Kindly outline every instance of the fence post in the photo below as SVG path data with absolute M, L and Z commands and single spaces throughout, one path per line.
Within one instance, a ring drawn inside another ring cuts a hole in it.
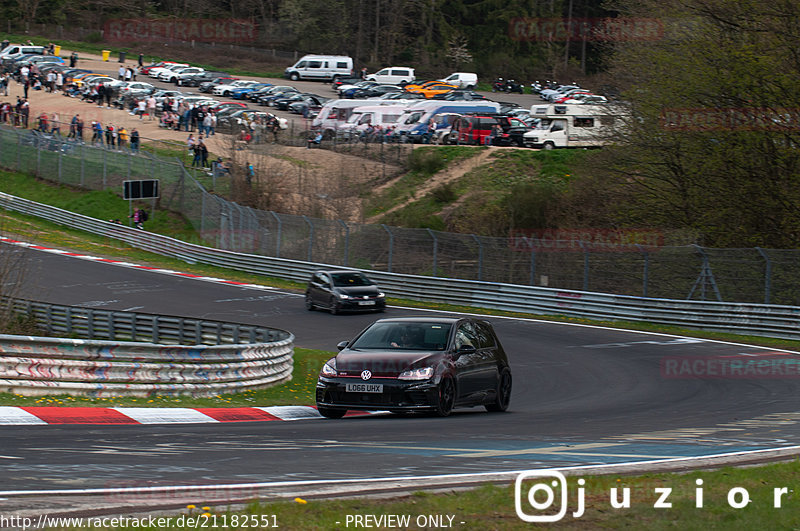
M 309 226 L 310 231 L 309 234 L 309 239 L 307 257 L 307 262 L 312 262 L 312 251 L 314 235 L 314 226 L 307 216 L 303 215 L 302 217 Z
M 583 241 L 578 241 L 579 244 L 584 253 L 584 270 L 583 287 L 583 291 L 588 291 L 589 287 L 589 251 L 586 247 Z
M 276 240 L 276 258 L 280 258 L 281 245 L 282 229 L 282 219 L 273 211 L 269 211 L 276 221 L 278 225 Z
M 438 270 L 437 269 L 438 240 L 436 236 L 432 230 L 429 228 L 426 229 L 433 240 L 433 277 L 437 277 Z
M 383 224 L 381 225 L 384 229 L 389 235 L 389 243 L 388 262 L 388 266 L 387 271 L 391 273 L 392 271 L 393 252 L 394 236 L 390 229 L 387 225 Z
M 772 264 L 770 258 L 762 248 L 756 246 L 755 250 L 756 249 L 764 259 L 766 263 L 765 282 L 765 295 L 764 304 L 770 304 L 771 296 L 771 284 Z
M 470 235 L 478 245 L 478 265 L 477 280 L 480 281 L 482 280 L 483 251 L 482 242 L 474 233 Z
M 649 273 L 649 252 L 643 248 L 640 244 L 636 244 L 636 246 L 644 258 L 643 281 L 643 297 L 648 297 Z
M 346 222 L 340 220 L 336 220 L 345 228 L 345 238 L 344 253 L 343 264 L 346 268 L 348 266 L 349 246 L 350 231 L 349 227 Z

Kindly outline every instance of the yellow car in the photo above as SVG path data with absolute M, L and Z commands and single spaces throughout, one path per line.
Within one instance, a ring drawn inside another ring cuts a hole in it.
M 405 86 L 405 90 L 408 92 L 420 94 L 424 95 L 427 98 L 431 98 L 436 95 L 446 93 L 458 88 L 457 86 L 450 84 L 436 81 L 438 82 L 430 82 L 414 87 Z

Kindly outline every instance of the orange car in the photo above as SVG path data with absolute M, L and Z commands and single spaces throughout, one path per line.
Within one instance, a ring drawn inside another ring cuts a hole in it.
M 433 82 L 428 82 L 418 85 L 407 85 L 404 89 L 408 92 L 422 94 L 427 98 L 431 98 L 436 95 L 446 93 L 458 88 L 457 86 L 439 81 L 431 81 Z

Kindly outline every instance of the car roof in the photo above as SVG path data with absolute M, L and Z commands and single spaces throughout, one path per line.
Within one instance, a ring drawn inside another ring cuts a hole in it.
M 385 318 L 377 320 L 376 323 L 431 323 L 452 324 L 466 318 L 456 317 L 440 317 L 418 316 L 412 316 L 408 317 Z

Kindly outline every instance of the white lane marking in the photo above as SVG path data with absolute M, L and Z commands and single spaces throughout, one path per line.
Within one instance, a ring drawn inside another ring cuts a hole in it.
M 132 493 L 196 491 L 202 492 L 209 490 L 217 491 L 247 489 L 263 489 L 279 487 L 292 487 L 322 485 L 330 486 L 331 479 L 322 479 L 318 480 L 286 481 L 254 483 L 211 485 L 183 485 L 148 487 L 132 487 L 112 489 L 105 488 L 49 490 L 20 490 L 0 491 L 0 496 L 59 495 Z M 538 470 L 553 470 L 571 472 L 578 472 L 582 470 L 603 471 L 639 465 L 690 463 L 697 460 L 720 459 L 736 457 L 752 457 L 771 452 L 780 452 L 787 455 L 800 452 L 800 446 L 784 447 L 687 457 L 661 459 L 599 465 L 581 465 Z M 466 473 L 422 476 L 380 477 L 376 478 L 336 479 L 336 484 L 362 484 L 388 482 L 424 481 L 428 480 L 449 481 L 455 480 L 468 481 L 512 479 L 531 468 L 511 471 Z
M 10 406 L 0 406 L 0 425 L 36 425 L 47 424 L 45 421 L 26 411 L 18 407 Z
M 141 424 L 183 423 L 215 423 L 219 421 L 199 411 L 189 408 L 158 408 L 136 407 L 116 407 L 111 409 L 113 409 Z

